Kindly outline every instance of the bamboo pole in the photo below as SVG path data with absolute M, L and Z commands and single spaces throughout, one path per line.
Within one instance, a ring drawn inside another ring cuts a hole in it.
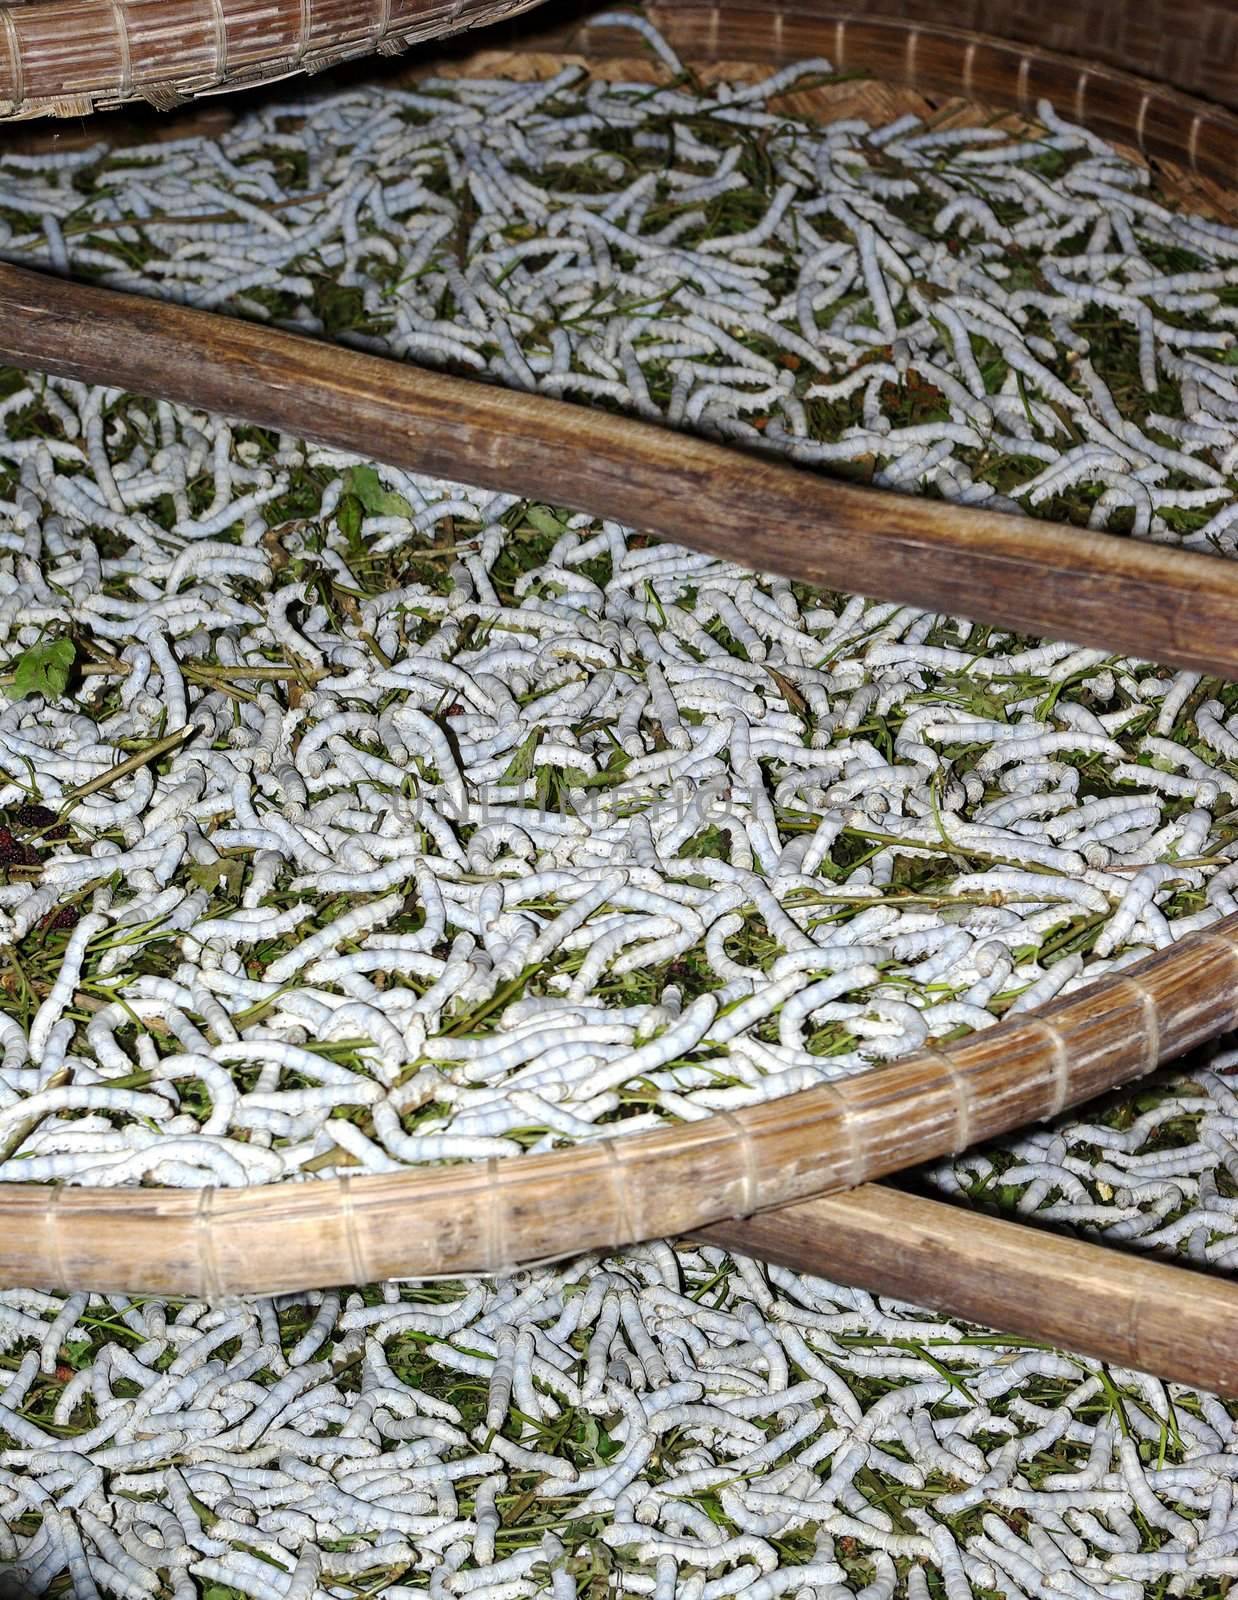
M 1238 1283 L 1180 1265 L 1172 1265 L 877 1184 L 848 1193 L 813 1199 L 744 1220 L 716 1223 L 692 1233 L 695 1240 L 911 1302 L 1011 1334 L 1064 1347 L 1097 1358 L 1226 1395 L 1238 1396 Z
M 644 1134 L 600 1140 L 551 1154 L 376 1175 L 234 1189 L 101 1189 L 0 1184 L 0 1282 L 49 1288 L 158 1293 L 210 1298 L 386 1279 L 508 1271 L 516 1266 L 691 1231 L 719 1221 L 862 1184 L 1041 1120 L 1142 1074 L 1238 1024 L 1238 914 L 1040 1011 L 941 1049 L 930 1049 L 865 1074 L 743 1109 Z
M 762 571 L 1172 664 L 1238 678 L 1238 563 L 1077 528 L 858 487 L 654 425 L 441 374 L 278 330 L 0 264 L 0 360 L 204 408 L 420 472 L 550 501 L 619 521 Z

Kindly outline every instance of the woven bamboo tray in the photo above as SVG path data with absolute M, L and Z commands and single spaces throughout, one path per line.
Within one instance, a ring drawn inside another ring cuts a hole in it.
M 165 110 L 187 99 L 322 70 L 347 59 L 376 52 L 394 54 L 415 43 L 470 28 L 528 9 L 540 0 L 34 0 L 14 0 L 0 7 L 0 118 L 73 117 L 137 100 Z
M 1089 990 L 969 1041 L 730 1116 L 507 1162 L 242 1191 L 92 1190 L 0 1186 L 0 1281 L 214 1296 L 405 1276 L 485 1271 L 684 1231 L 844 1275 L 849 1252 L 867 1286 L 950 1306 L 1035 1333 L 1078 1331 L 1081 1347 L 1216 1387 L 1238 1388 L 1238 1354 L 1226 1347 L 1238 1290 L 1195 1273 L 1130 1260 L 1011 1224 L 989 1223 L 870 1184 L 869 1180 L 1053 1115 L 1238 1025 L 1238 917 Z M 883 594 L 912 560 L 905 598 L 1238 676 L 1238 572 L 1231 564 L 1039 523 L 954 511 L 839 485 L 620 419 L 591 415 L 589 456 L 579 455 L 580 411 L 533 397 L 502 393 L 238 323 L 0 268 L 0 358 L 200 404 L 410 466 L 576 504 L 742 560 Z M 1171 178 L 1221 208 L 1231 199 L 1206 181 L 1238 170 L 1238 120 L 1136 79 L 949 30 L 834 17 L 826 4 L 718 9 L 680 0 L 647 11 L 692 62 L 774 63 L 820 52 L 876 75 L 861 91 L 877 114 L 893 114 L 929 94 L 1024 108 L 1044 93 L 1109 136 L 1180 165 Z M 806 534 L 793 551 L 737 541 L 725 515 L 759 469 L 762 489 L 796 508 Z M 614 34 L 570 20 L 528 40 L 556 57 L 488 53 L 447 70 L 554 70 L 566 46 L 594 61 L 615 50 Z M 1045 1272 L 1071 1283 L 1053 1330 L 1046 1325 Z M 1120 1300 L 1121 1317 L 1078 1320 L 1086 1294 Z M 958 553 L 989 565 L 960 599 Z M 729 1220 L 789 1202 L 801 1203 L 743 1225 Z M 860 1184 L 856 1194 L 804 1200 Z
M 1233 123 L 1218 107 L 1238 108 L 1238 8 L 1229 0 L 1071 0 L 850 0 L 655 1 L 642 8 L 688 60 L 778 63 L 825 53 L 840 70 L 860 66 L 889 83 L 1030 111 L 1042 96 L 1100 133 L 1227 183 L 1234 181 Z M 0 120 L 52 116 L 72 117 L 138 100 L 165 109 L 193 96 L 226 92 L 325 68 L 368 53 L 396 54 L 414 43 L 512 17 L 544 4 L 549 23 L 520 29 L 521 50 L 574 46 L 594 59 L 615 53 L 614 32 L 579 27 L 594 6 L 583 0 L 311 0 L 8 0 L 0 6 Z M 1217 105 L 1195 100 L 1181 90 L 1203 92 Z

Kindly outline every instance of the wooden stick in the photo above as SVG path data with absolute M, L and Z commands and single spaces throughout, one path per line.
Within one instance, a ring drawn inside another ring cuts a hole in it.
M 1132 539 L 854 486 L 670 430 L 536 396 L 490 387 L 234 319 L 127 295 L 0 264 L 0 360 L 189 404 L 428 474 L 549 501 L 619 521 L 759 570 L 1172 664 L 1238 678 L 1238 563 Z
M 870 1184 L 846 1194 L 813 1199 L 744 1220 L 716 1223 L 691 1234 L 697 1240 L 938 1310 L 990 1327 L 1231 1396 L 1238 1396 L 1238 1282 L 1074 1239 L 1028 1224 L 1000 1219 L 884 1185 Z
M 176 749 L 194 734 L 193 727 L 185 727 L 152 743 L 93 778 L 65 792 L 61 801 L 62 814 L 83 799 L 125 777 Z
M 0 1183 L 0 1283 L 216 1298 L 403 1277 L 502 1271 L 591 1249 L 613 1249 L 862 1184 L 1045 1119 L 1170 1060 L 1238 1024 L 1238 919 L 1236 915 L 1070 997 L 940 1050 L 932 1049 L 858 1076 L 743 1109 L 634 1136 L 602 1139 L 556 1153 L 358 1177 L 193 1191 L 145 1186 L 118 1190 Z M 21 1112 L 0 1112 L 0 1139 Z

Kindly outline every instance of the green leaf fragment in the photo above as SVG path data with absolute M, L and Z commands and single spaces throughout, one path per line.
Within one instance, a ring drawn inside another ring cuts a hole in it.
M 553 537 L 558 537 L 566 531 L 566 523 L 549 507 L 534 505 L 528 509 L 527 520 L 532 527 L 542 534 Z
M 346 494 L 353 496 L 369 515 L 411 517 L 412 511 L 408 501 L 402 496 L 385 488 L 376 469 L 371 465 L 349 467 L 345 472 Z
M 516 783 L 525 781 L 531 776 L 534 768 L 534 756 L 542 735 L 541 729 L 534 729 L 517 748 L 503 773 L 500 781 L 504 783 Z
M 340 530 L 351 545 L 359 537 L 364 513 L 361 501 L 354 495 L 343 496 L 335 516 Z
M 49 700 L 59 699 L 65 692 L 76 657 L 75 647 L 71 641 L 63 639 L 31 646 L 12 663 L 13 679 L 6 687 L 11 698 L 20 699 L 34 695 L 40 695 Z
M 242 862 L 233 858 L 225 858 L 216 862 L 191 865 L 187 870 L 187 875 L 198 887 L 211 892 L 222 891 L 229 900 L 239 899 L 244 879 L 244 867 Z

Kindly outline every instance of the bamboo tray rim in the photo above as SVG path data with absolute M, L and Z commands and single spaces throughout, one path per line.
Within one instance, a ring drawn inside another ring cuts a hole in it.
M 1238 1024 L 1238 917 L 1237 913 L 1067 997 L 954 1044 L 750 1107 L 640 1134 L 604 1138 L 561 1151 L 382 1174 L 232 1188 L 101 1188 L 0 1183 L 0 1281 L 50 1289 L 167 1293 L 211 1300 L 339 1284 L 508 1272 L 588 1251 L 616 1249 L 651 1238 L 687 1233 L 807 1198 L 860 1187 L 910 1164 L 949 1155 L 1119 1086 Z

